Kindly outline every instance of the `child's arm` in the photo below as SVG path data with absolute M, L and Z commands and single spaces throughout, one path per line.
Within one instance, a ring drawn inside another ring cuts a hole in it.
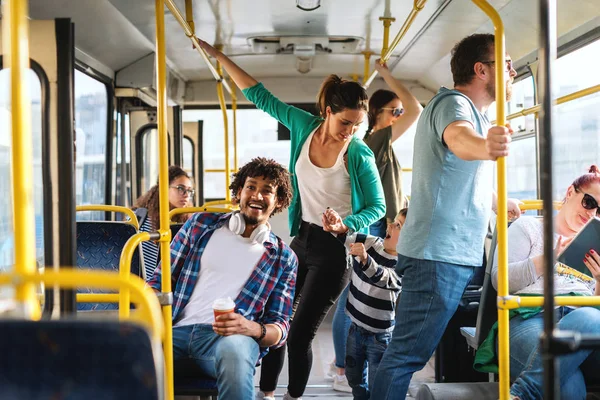
M 401 286 L 401 282 L 395 271 L 396 259 L 392 259 L 382 256 L 383 246 L 380 240 L 367 251 L 365 246 L 361 243 L 354 243 L 349 252 L 356 257 L 358 263 L 354 263 L 354 269 L 356 273 L 366 275 L 371 284 L 388 289 L 399 289 Z
M 333 233 L 349 250 L 353 243 L 364 243 L 366 248 L 369 249 L 377 241 L 376 237 L 366 235 L 358 232 L 350 233 L 343 223 L 342 219 L 334 209 L 327 208 L 322 217 L 323 229 L 324 231 Z

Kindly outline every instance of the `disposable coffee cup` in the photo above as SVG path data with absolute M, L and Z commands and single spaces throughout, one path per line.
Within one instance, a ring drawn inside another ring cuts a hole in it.
M 213 303 L 213 309 L 214 315 L 215 321 L 218 316 L 224 314 L 233 313 L 235 309 L 235 304 L 233 300 L 229 297 L 225 298 L 216 299 Z

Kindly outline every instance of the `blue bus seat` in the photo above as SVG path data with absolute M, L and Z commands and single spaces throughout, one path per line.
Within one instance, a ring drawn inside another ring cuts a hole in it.
M 131 236 L 137 233 L 135 227 L 124 222 L 77 221 L 77 267 L 80 269 L 85 269 L 111 271 L 118 271 L 120 258 L 125 244 Z M 103 310 L 114 310 L 118 309 L 118 305 L 109 303 L 78 303 L 78 311 Z M 140 258 L 139 249 L 135 250 L 131 263 L 131 273 L 135 275 L 143 278 Z M 104 291 L 81 288 L 77 290 L 80 293 L 100 293 Z
M 200 396 L 204 397 L 217 396 L 217 381 L 211 377 L 205 376 L 192 359 L 183 359 L 174 362 L 174 387 L 175 395 L 188 396 Z
M 122 400 L 152 400 L 164 397 L 162 359 L 157 363 L 153 349 L 160 346 L 154 346 L 145 328 L 133 323 L 113 321 L 88 321 L 74 320 L 40 321 L 2 320 L 0 326 L 0 393 L 1 399 L 21 399 Z M 155 355 L 160 358 L 158 350 Z

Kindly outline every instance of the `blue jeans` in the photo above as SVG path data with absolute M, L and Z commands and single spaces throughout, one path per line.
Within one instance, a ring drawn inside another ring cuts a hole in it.
M 220 400 L 254 400 L 254 374 L 259 355 L 259 345 L 253 338 L 241 335 L 223 336 L 217 335 L 209 324 L 196 324 L 173 328 L 173 348 L 174 360 L 192 358 L 205 375 L 217 379 L 218 390 Z
M 352 392 L 354 400 L 368 400 L 370 397 L 370 388 L 372 388 L 374 378 L 384 353 L 391 339 L 391 332 L 381 332 L 377 333 L 368 331 L 352 322 L 348 336 L 346 354 L 346 368 L 345 372 L 349 384 L 352 388 Z
M 395 323 L 392 339 L 379 366 L 372 388 L 372 398 L 379 400 L 392 399 L 404 399 L 413 373 L 423 368 L 435 350 L 451 318 L 457 309 L 461 298 L 474 272 L 474 267 L 434 261 L 415 259 L 399 254 L 396 270 L 399 276 L 402 276 L 402 291 L 398 300 Z
M 543 331 L 543 312 L 527 319 L 517 316 L 513 317 L 510 322 L 510 372 L 513 383 L 510 392 L 522 400 L 543 399 L 543 362 L 539 345 L 540 335 Z M 561 398 L 571 400 L 584 400 L 586 396 L 586 387 L 585 380 L 597 382 L 600 378 L 600 350 L 581 350 L 558 358 Z M 582 334 L 596 335 L 600 334 L 600 310 L 590 307 L 575 308 L 561 307 L 556 310 L 557 328 L 566 331 L 576 331 Z
M 332 325 L 332 332 L 335 357 L 335 366 L 339 368 L 344 368 L 344 364 L 346 356 L 346 350 L 348 333 L 351 325 L 351 320 L 345 312 L 349 289 L 349 285 L 347 285 L 340 295 L 333 318 Z
M 387 220 L 385 217 L 381 219 L 370 225 L 369 230 L 370 235 L 375 236 L 382 238 L 385 238 L 386 234 L 387 226 Z

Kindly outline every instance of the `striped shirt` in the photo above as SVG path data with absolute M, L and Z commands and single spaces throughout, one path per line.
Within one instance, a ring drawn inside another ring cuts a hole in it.
M 356 233 L 349 235 L 341 235 L 337 237 L 349 248 L 351 243 L 363 243 L 367 252 L 367 261 L 363 266 L 356 257 L 352 261 L 352 273 L 348 298 L 346 305 L 346 312 L 355 324 L 371 332 L 380 332 L 391 331 L 394 326 L 396 301 L 401 289 L 401 281 L 395 271 L 398 256 L 389 254 L 384 251 L 383 239 L 360 233 Z
M 259 260 L 246 283 L 234 301 L 236 305 L 235 311 L 249 320 L 278 325 L 282 333 L 281 341 L 273 347 L 281 347 L 287 338 L 295 288 L 298 260 L 293 251 L 279 238 L 271 232 L 269 237 L 264 243 L 265 251 Z M 228 223 L 231 214 L 209 213 L 197 213 L 188 219 L 171 242 L 171 265 L 173 296 L 172 318 L 176 323 L 183 315 L 182 311 L 188 303 L 199 277 L 202 256 L 207 244 L 215 230 Z M 161 264 L 159 264 L 148 284 L 158 291 L 161 287 Z M 268 352 L 268 348 L 261 348 L 261 358 Z
M 143 262 L 145 273 L 145 279 L 148 280 L 151 278 L 157 265 L 158 261 L 159 251 L 159 247 L 157 243 L 153 241 L 145 241 L 141 243 L 142 249 L 142 254 Z M 153 224 L 151 219 L 148 215 L 140 227 L 139 232 L 151 232 L 155 231 L 152 226 Z

